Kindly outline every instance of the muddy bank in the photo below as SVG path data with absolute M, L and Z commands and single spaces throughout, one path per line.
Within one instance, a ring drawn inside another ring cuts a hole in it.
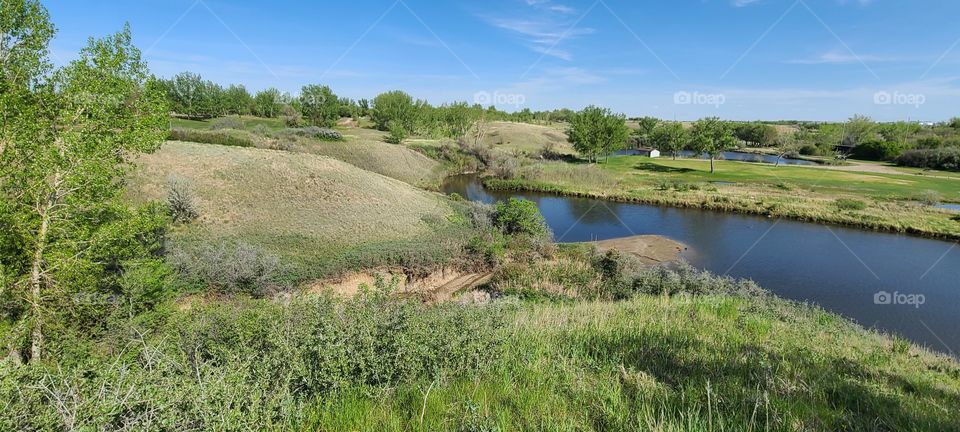
M 640 235 L 627 237 L 587 243 L 595 245 L 600 252 L 605 252 L 609 250 L 616 250 L 622 253 L 637 256 L 644 264 L 653 266 L 676 261 L 684 251 L 688 249 L 686 245 L 663 236 L 651 235 Z

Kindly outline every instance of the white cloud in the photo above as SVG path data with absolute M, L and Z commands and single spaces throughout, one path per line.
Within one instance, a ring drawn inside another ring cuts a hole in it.
M 574 57 L 569 51 L 557 48 L 564 41 L 594 33 L 595 29 L 584 27 L 577 27 L 568 15 L 577 12 L 573 8 L 547 0 L 525 0 L 526 4 L 533 9 L 533 13 L 514 15 L 506 17 L 497 17 L 485 16 L 481 18 L 494 27 L 511 32 L 523 38 L 527 47 L 535 52 L 569 61 Z

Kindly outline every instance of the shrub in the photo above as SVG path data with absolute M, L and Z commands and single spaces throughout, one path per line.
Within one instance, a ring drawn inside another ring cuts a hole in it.
M 490 167 L 493 174 L 499 178 L 504 179 L 512 179 L 516 177 L 520 165 L 517 159 L 509 156 L 503 156 L 495 159 Z
M 188 182 L 181 180 L 176 180 L 170 183 L 170 188 L 168 192 L 167 202 L 170 215 L 174 222 L 188 223 L 199 217 L 199 213 L 195 204 L 193 195 Z
M 891 161 L 897 158 L 903 152 L 903 148 L 900 144 L 893 142 L 873 141 L 869 141 L 858 145 L 853 149 L 853 156 L 859 159 L 881 161 Z
M 240 131 L 224 130 L 211 131 L 188 129 L 171 129 L 168 138 L 169 140 L 221 145 L 241 147 L 254 147 L 256 144 L 252 138 L 245 136 Z
M 864 210 L 867 206 L 866 203 L 860 200 L 844 198 L 840 198 L 835 200 L 834 204 L 839 210 L 854 211 Z
M 507 201 L 497 203 L 493 217 L 494 224 L 504 232 L 509 235 L 518 234 L 523 234 L 535 236 L 544 236 L 548 234 L 549 230 L 535 202 L 522 199 L 511 198 Z
M 952 147 L 937 149 L 925 149 L 909 150 L 905 152 L 896 159 L 896 163 L 901 166 L 954 171 L 960 171 L 960 148 Z
M 930 206 L 936 206 L 940 204 L 941 200 L 940 194 L 935 191 L 930 190 L 926 190 L 919 195 L 918 201 L 925 205 Z
M 401 144 L 407 137 L 407 132 L 403 126 L 398 122 L 391 122 L 389 126 L 389 132 L 385 139 L 386 143 L 397 144 Z
M 244 129 L 244 123 L 242 119 L 237 117 L 224 117 L 213 120 L 209 126 L 209 129 L 213 130 L 230 129 L 235 129 L 240 130 Z
M 333 129 L 314 126 L 309 126 L 302 128 L 288 128 L 282 133 L 286 134 L 309 138 L 319 139 L 325 141 L 343 141 L 343 136 L 340 132 Z
M 282 287 L 283 268 L 278 258 L 246 243 L 231 244 L 225 242 L 215 245 L 205 245 L 195 250 L 175 249 L 170 255 L 171 265 L 189 279 L 219 292 L 230 294 L 247 294 L 255 296 L 264 296 Z

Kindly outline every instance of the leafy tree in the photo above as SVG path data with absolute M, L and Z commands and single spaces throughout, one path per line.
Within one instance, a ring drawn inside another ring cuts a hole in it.
M 733 132 L 736 137 L 749 145 L 760 147 L 769 147 L 774 145 L 779 134 L 774 126 L 756 122 L 751 123 L 739 123 L 733 128 Z
M 710 158 L 710 172 L 715 173 L 714 160 L 721 155 L 724 151 L 728 150 L 736 145 L 736 140 L 732 133 L 728 124 L 715 117 L 701 119 L 694 123 L 690 133 L 690 146 L 696 153 L 707 153 Z
M 647 116 L 637 119 L 638 125 L 638 129 L 634 132 L 643 145 L 649 145 L 651 136 L 655 128 L 660 122 L 660 120 L 656 118 Z
M 451 138 L 457 139 L 465 137 L 481 117 L 479 112 L 470 106 L 465 102 L 454 103 L 448 106 L 442 107 L 443 119 L 446 126 L 446 135 Z
M 416 115 L 416 111 L 412 97 L 407 93 L 400 91 L 391 91 L 378 95 L 373 101 L 371 111 L 371 119 L 374 123 L 377 129 L 384 131 L 389 130 L 390 122 L 395 122 L 407 130 L 413 129 L 413 125 Z
M 799 153 L 800 149 L 800 142 L 795 134 L 785 134 L 779 136 L 775 142 L 777 151 L 777 159 L 775 167 L 778 167 L 783 158 L 791 154 Z
M 224 101 L 225 111 L 227 114 L 242 115 L 248 115 L 252 113 L 254 103 L 253 98 L 243 85 L 231 85 L 224 91 Z
M 521 234 L 537 236 L 543 236 L 549 234 L 549 230 L 535 202 L 523 199 L 511 198 L 507 201 L 497 203 L 495 209 L 493 220 L 495 225 L 501 229 L 506 235 Z
M 849 146 L 856 146 L 865 142 L 876 138 L 877 124 L 869 117 L 857 114 L 849 119 L 844 128 L 844 143 Z
M 668 123 L 660 123 L 652 130 L 650 141 L 653 146 L 662 151 L 671 153 L 673 159 L 676 159 L 677 154 L 686 144 L 688 140 L 687 136 L 687 132 L 681 123 L 674 122 Z
M 625 122 L 625 116 L 621 114 L 614 114 L 611 110 L 594 106 L 589 106 L 575 115 L 571 120 L 567 133 L 569 140 L 578 152 L 588 157 L 592 162 L 596 162 L 600 154 L 608 155 L 613 152 L 623 149 L 629 136 L 630 131 Z
M 905 122 L 895 122 L 881 125 L 879 128 L 879 132 L 883 140 L 896 143 L 902 147 L 906 145 L 908 138 L 920 132 L 921 128 L 920 124 Z
M 174 76 L 171 80 L 163 83 L 168 93 L 167 97 L 169 101 L 170 109 L 179 115 L 193 119 L 208 119 L 221 115 L 223 111 L 224 91 L 220 86 L 210 81 L 206 81 L 199 75 L 188 72 L 184 72 Z
M 280 112 L 282 107 L 281 98 L 282 95 L 280 91 L 274 88 L 270 88 L 256 93 L 253 103 L 253 112 L 256 116 L 268 118 L 275 118 Z
M 299 100 L 301 107 L 300 111 L 311 125 L 323 127 L 333 127 L 340 118 L 340 101 L 328 86 L 312 85 L 307 85 L 302 88 Z
M 0 236 L 0 275 L 12 283 L 13 290 L 0 292 L 5 315 L 10 316 L 15 324 L 11 345 L 13 353 L 29 341 L 31 361 L 39 361 L 45 350 L 45 339 L 70 323 L 56 318 L 68 315 L 73 322 L 95 312 L 91 306 L 73 301 L 77 295 L 99 295 L 118 288 L 117 280 L 131 260 L 144 259 L 159 248 L 159 234 L 167 219 L 163 212 L 149 209 L 133 213 L 119 201 L 126 164 L 135 154 L 156 150 L 165 138 L 168 111 L 161 84 L 150 77 L 137 49 L 132 46 L 129 28 L 101 40 L 91 40 L 78 59 L 58 70 L 41 84 L 31 89 L 31 97 L 17 101 L 19 107 L 3 106 L 33 113 L 29 117 L 19 116 L 3 128 L 3 140 L 12 142 L 0 155 L 0 217 L 5 228 Z M 36 2 L 20 2 L 34 19 L 14 21 L 34 24 L 48 18 Z M 25 57 L 28 65 L 12 69 L 37 72 L 46 46 Z M 9 10 L 5 1 L 2 21 L 7 23 Z M 3 30 L 4 34 L 30 30 L 19 28 Z

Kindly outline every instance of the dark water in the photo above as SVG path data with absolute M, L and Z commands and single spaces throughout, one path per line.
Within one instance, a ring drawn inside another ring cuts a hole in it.
M 908 236 L 752 216 L 688 209 L 679 209 L 523 192 L 505 193 L 486 191 L 472 175 L 449 178 L 444 187 L 446 194 L 455 192 L 468 199 L 490 203 L 513 196 L 536 201 L 558 242 L 576 242 L 648 234 L 667 236 L 690 246 L 684 257 L 693 265 L 716 273 L 751 279 L 782 297 L 811 302 L 851 318 L 866 326 L 901 335 L 937 351 L 956 355 L 960 350 L 960 249 L 955 243 Z M 898 295 L 888 303 L 883 292 Z

